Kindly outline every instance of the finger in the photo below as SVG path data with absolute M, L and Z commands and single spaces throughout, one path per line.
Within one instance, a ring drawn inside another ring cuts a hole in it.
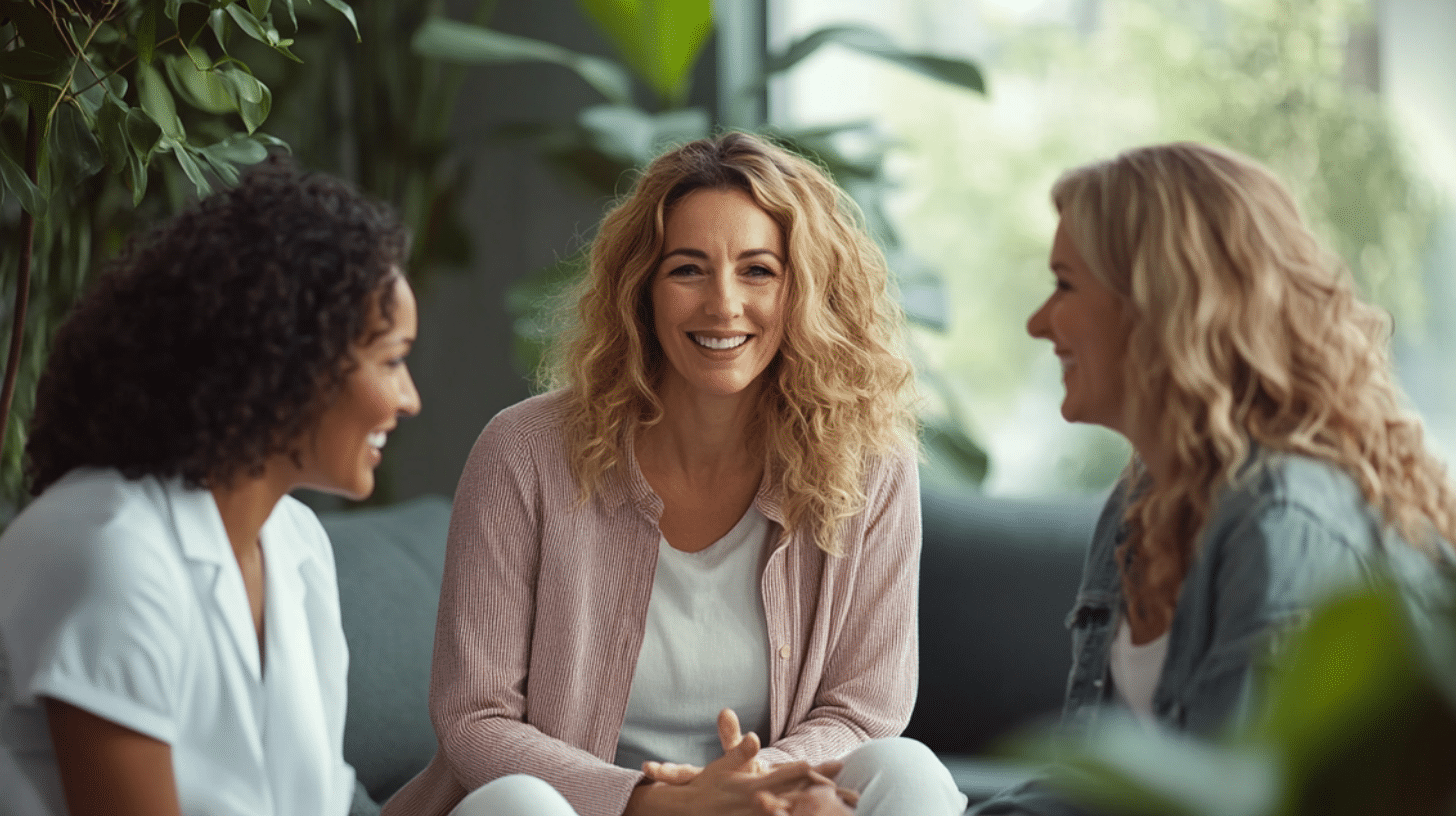
M 762 788 L 780 791 L 797 790 L 811 783 L 810 778 L 813 773 L 812 768 L 805 762 L 800 761 L 778 765 L 760 778 L 759 784 Z
M 813 766 L 813 770 L 821 775 L 830 779 L 836 778 L 843 768 L 843 761 L 829 761 Z
M 768 816 L 790 816 L 789 805 L 788 801 L 767 791 L 759 791 L 755 796 L 755 802 L 761 811 Z
M 688 764 L 649 761 L 643 763 L 642 770 L 644 774 L 649 780 L 677 785 L 685 784 L 691 781 L 702 772 L 702 768 Z
M 851 789 L 840 787 L 836 787 L 837 796 L 849 807 L 853 808 L 857 806 L 861 795 L 858 792 Z
M 742 738 L 740 722 L 735 712 L 729 708 L 725 708 L 718 714 L 717 726 L 721 744 L 725 754 L 735 748 Z

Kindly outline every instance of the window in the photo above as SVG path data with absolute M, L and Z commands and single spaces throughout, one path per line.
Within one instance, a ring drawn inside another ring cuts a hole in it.
M 1050 290 L 1046 253 L 1056 221 L 1047 192 L 1061 170 L 1139 144 L 1185 138 L 1221 143 L 1265 161 L 1292 185 L 1326 238 L 1350 262 L 1366 293 L 1396 317 L 1398 368 L 1438 453 L 1456 446 L 1456 327 L 1439 318 L 1456 304 L 1456 213 L 1450 205 L 1456 181 L 1456 6 L 1351 2 L 1096 0 L 900 0 L 772 0 L 768 19 L 771 51 L 826 23 L 857 22 L 879 29 L 904 48 L 975 60 L 988 74 L 989 96 L 977 96 L 846 50 L 825 49 L 771 86 L 770 117 L 790 128 L 867 120 L 893 144 L 886 166 L 896 183 L 884 207 L 908 255 L 940 277 L 950 325 L 943 332 L 918 327 L 913 334 L 922 363 L 944 387 L 928 410 L 955 415 L 991 456 L 986 490 L 1009 495 L 1098 489 L 1110 483 L 1126 460 L 1127 448 L 1113 433 L 1061 421 L 1059 367 L 1046 344 L 1026 337 L 1024 320 Z

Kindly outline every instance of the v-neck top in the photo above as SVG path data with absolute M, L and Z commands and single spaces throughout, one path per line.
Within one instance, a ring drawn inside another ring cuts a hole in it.
M 664 537 L 660 542 L 642 646 L 637 660 L 614 763 L 635 770 L 648 760 L 705 765 L 723 754 L 715 723 L 720 709 L 732 708 L 739 717 L 741 732 L 757 732 L 763 745 L 769 737 L 769 641 L 759 581 L 772 529 L 769 520 L 753 506 L 721 539 L 697 553 L 675 550 Z
M 266 674 L 240 569 L 210 491 L 186 488 L 179 480 L 127 479 L 112 469 L 83 468 L 70 472 L 23 511 L 0 536 L 0 787 L 17 801 L 17 816 L 61 816 L 66 813 L 42 701 L 53 697 L 169 745 L 183 816 L 269 816 L 302 813 L 344 816 L 351 802 L 355 776 L 342 757 L 347 665 L 332 552 L 326 535 L 310 509 L 284 496 L 263 526 Z

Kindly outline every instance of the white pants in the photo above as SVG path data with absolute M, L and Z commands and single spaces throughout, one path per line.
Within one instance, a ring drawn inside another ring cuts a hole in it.
M 836 780 L 840 786 L 859 792 L 861 798 L 855 816 L 958 816 L 966 809 L 967 799 L 957 788 L 949 772 L 926 746 L 908 738 L 888 738 L 868 742 L 843 757 L 844 767 Z M 518 774 L 497 779 L 469 794 L 451 811 L 451 816 L 576 816 L 575 811 L 550 785 L 534 777 Z

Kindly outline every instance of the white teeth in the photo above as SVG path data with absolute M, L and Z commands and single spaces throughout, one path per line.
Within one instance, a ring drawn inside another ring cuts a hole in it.
M 717 350 L 723 350 L 737 348 L 748 340 L 748 335 L 740 335 L 722 338 L 690 334 L 693 340 L 698 344 L 707 348 Z
M 369 445 L 378 449 L 382 449 L 385 445 L 387 437 L 386 432 L 378 431 L 369 434 L 366 440 Z

